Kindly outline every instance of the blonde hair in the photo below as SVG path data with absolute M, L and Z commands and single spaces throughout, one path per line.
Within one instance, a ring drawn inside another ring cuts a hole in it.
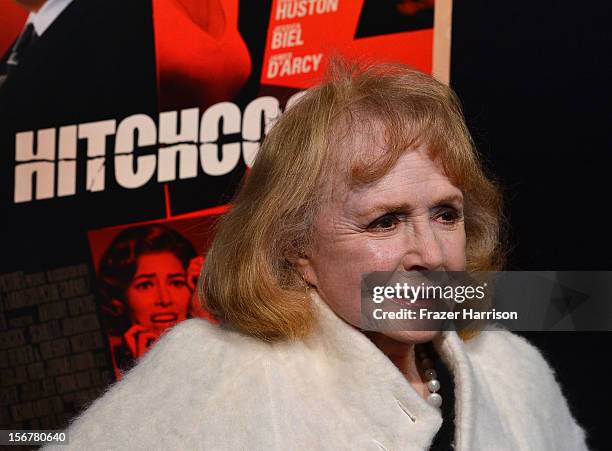
M 232 203 L 232 208 L 222 219 L 207 255 L 200 285 L 200 293 L 208 310 L 220 320 L 245 333 L 267 341 L 302 338 L 311 332 L 316 322 L 314 307 L 299 273 L 291 262 L 308 248 L 315 233 L 315 220 L 320 209 L 328 199 L 330 178 L 336 165 L 340 129 L 350 136 L 354 127 L 377 123 L 382 125 L 385 132 L 386 152 L 374 159 L 349 162 L 345 176 L 349 187 L 377 181 L 390 170 L 402 154 L 420 144 L 425 144 L 432 159 L 437 162 L 451 181 L 463 191 L 466 235 L 466 271 L 489 271 L 501 269 L 505 257 L 501 244 L 502 196 L 497 184 L 486 176 L 466 126 L 458 99 L 451 89 L 430 76 L 400 64 L 367 65 L 336 61 L 331 64 L 324 82 L 310 89 L 282 115 L 269 132 L 243 185 Z

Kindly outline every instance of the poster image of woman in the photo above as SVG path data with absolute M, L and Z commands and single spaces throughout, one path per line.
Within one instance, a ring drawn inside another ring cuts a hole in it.
M 201 315 L 193 303 L 197 280 L 204 258 L 198 255 L 192 242 L 172 228 L 159 224 L 128 227 L 116 235 L 100 259 L 98 270 L 98 285 L 101 296 L 101 309 L 109 338 L 112 358 L 117 379 L 143 355 L 166 329 L 189 317 Z

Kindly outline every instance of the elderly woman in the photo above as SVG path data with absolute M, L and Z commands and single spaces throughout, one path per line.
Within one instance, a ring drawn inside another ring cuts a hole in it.
M 472 271 L 498 269 L 503 261 L 500 242 L 501 202 L 498 189 L 484 174 L 452 90 L 426 75 L 402 66 L 385 65 L 359 69 L 336 68 L 327 82 L 312 89 L 286 111 L 270 131 L 230 212 L 224 217 L 207 257 L 201 284 L 207 307 L 222 321 L 220 327 L 198 319 L 187 320 L 166 333 L 142 361 L 70 426 L 70 443 L 74 449 L 324 450 L 415 450 L 430 449 L 485 450 L 585 450 L 585 433 L 575 422 L 551 370 L 537 350 L 521 338 L 503 330 L 481 332 L 363 331 L 360 326 L 361 276 L 372 271 Z

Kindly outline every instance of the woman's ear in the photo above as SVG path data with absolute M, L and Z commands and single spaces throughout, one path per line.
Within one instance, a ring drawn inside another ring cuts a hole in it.
M 304 281 L 309 285 L 316 287 L 318 283 L 316 272 L 311 259 L 308 255 L 301 253 L 292 262 Z
M 294 241 L 289 251 L 285 255 L 286 259 L 289 263 L 295 269 L 306 284 L 313 287 L 317 287 L 318 282 L 315 268 L 313 263 L 311 247 L 299 241 Z

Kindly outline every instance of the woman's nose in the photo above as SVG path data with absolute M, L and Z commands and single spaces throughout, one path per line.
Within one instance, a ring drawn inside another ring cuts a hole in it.
M 158 291 L 158 300 L 157 304 L 161 306 L 162 307 L 166 307 L 172 304 L 172 301 L 170 296 L 169 291 L 165 285 L 160 283 Z
M 413 223 L 415 224 L 407 234 L 406 241 L 406 251 L 403 258 L 403 266 L 406 271 L 434 271 L 443 269 L 444 265 L 444 253 L 432 224 L 429 220 L 424 220 Z

